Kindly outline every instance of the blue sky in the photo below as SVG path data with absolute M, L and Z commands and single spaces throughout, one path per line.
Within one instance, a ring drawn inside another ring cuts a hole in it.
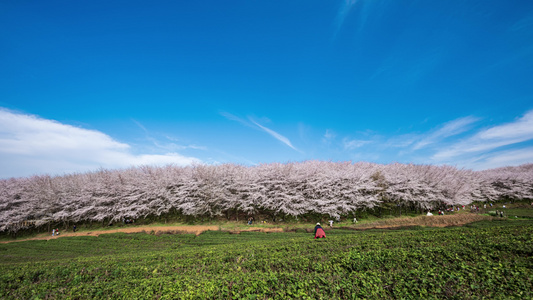
M 533 1 L 325 1 L 321 0 L 291 1 L 53 1 L 0 1 L 0 179 L 49 173 L 54 175 L 144 164 L 175 165 L 234 163 L 248 165 L 309 160 L 391 162 L 441 165 L 446 164 L 477 170 L 533 162 Z

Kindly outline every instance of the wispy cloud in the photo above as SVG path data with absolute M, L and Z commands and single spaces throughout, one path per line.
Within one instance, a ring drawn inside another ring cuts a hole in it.
M 399 161 L 407 163 L 428 163 L 449 164 L 478 170 L 533 162 L 533 149 L 530 145 L 533 140 L 533 110 L 527 112 L 521 117 L 512 122 L 497 125 L 474 131 L 474 126 L 478 126 L 482 119 L 477 117 L 471 116 L 456 119 L 443 124 L 428 132 L 407 133 L 391 136 L 385 136 L 374 132 L 370 134 L 360 133 L 359 138 L 345 137 L 336 145 L 344 151 L 344 155 L 359 159 L 363 158 L 384 163 L 394 161 Z M 386 157 L 386 161 L 377 161 Z M 322 141 L 326 140 L 322 136 Z
M 60 174 L 93 170 L 101 167 L 108 168 L 123 168 L 137 165 L 152 164 L 160 165 L 165 164 L 187 165 L 202 162 L 198 158 L 184 156 L 176 152 L 158 153 L 133 154 L 133 148 L 128 144 L 117 141 L 102 132 L 73 126 L 31 115 L 18 113 L 0 109 L 0 177 L 28 176 L 34 174 Z
M 250 127 L 261 130 L 267 133 L 279 141 L 296 151 L 301 152 L 303 152 L 293 146 L 290 140 L 286 137 L 273 130 L 262 125 L 255 121 L 251 118 L 249 116 L 248 121 L 226 112 L 221 112 L 220 114 L 229 120 L 235 121 L 240 123 L 245 126 Z
M 156 150 L 173 151 L 177 151 L 189 149 L 198 150 L 207 150 L 207 147 L 203 146 L 193 145 L 195 144 L 184 145 L 182 141 L 177 138 L 171 136 L 167 134 L 158 134 L 148 130 L 143 124 L 136 120 L 132 119 L 133 122 L 140 128 L 141 128 L 145 135 L 145 139 L 149 141 L 154 146 Z
M 401 148 L 405 148 L 410 146 L 417 141 L 421 139 L 420 135 L 418 134 L 404 134 L 396 136 L 395 136 L 388 138 L 384 144 L 384 147 Z
M 506 124 L 492 127 L 481 131 L 471 137 L 459 142 L 444 150 L 437 152 L 433 157 L 434 160 L 441 161 L 447 161 L 452 160 L 462 155 L 479 153 L 484 152 L 491 151 L 500 147 L 515 144 L 533 139 L 533 110 L 528 112 L 522 117 L 513 122 Z
M 336 135 L 332 130 L 327 129 L 322 139 L 322 142 L 329 145 L 335 139 Z
M 345 138 L 344 140 L 343 138 L 343 146 L 345 150 L 353 150 L 361 147 L 368 144 L 372 143 L 372 141 L 366 140 L 349 139 Z
M 177 149 L 182 150 L 186 149 L 203 150 L 208 150 L 208 148 L 204 146 L 200 146 L 193 144 L 184 145 L 172 143 L 171 145 Z M 165 138 L 169 140 L 174 142 L 181 143 L 181 140 L 178 139 L 174 137 L 168 136 L 170 135 L 165 135 Z
M 219 114 L 229 120 L 238 122 L 239 123 L 245 126 L 254 128 L 256 126 L 254 126 L 249 122 L 244 119 L 243 119 L 232 114 L 227 112 L 220 112 Z
M 143 125 L 138 121 L 134 119 L 131 119 L 133 122 L 147 134 L 148 134 L 148 131 L 144 125 Z
M 533 162 L 533 147 L 528 147 L 526 148 L 513 150 L 501 151 L 494 153 L 492 153 L 483 159 L 477 162 L 471 164 L 472 169 L 482 169 L 495 168 L 507 166 L 518 165 Z
M 359 0 L 344 0 L 344 1 L 338 12 L 337 17 L 335 21 L 335 29 L 334 36 L 335 38 L 338 34 L 349 13 L 355 6 Z
M 524 17 L 513 24 L 509 29 L 511 31 L 525 31 L 529 33 L 531 33 L 531 28 L 533 28 L 533 13 L 530 13 L 530 14 Z
M 280 141 L 294 150 L 299 151 L 298 149 L 293 146 L 289 139 L 282 135 L 268 128 L 263 126 L 256 122 L 252 120 L 251 121 L 251 122 L 267 133 L 269 134 L 276 139 Z
M 479 119 L 474 117 L 468 116 L 470 117 L 466 117 L 451 121 L 445 124 L 440 128 L 432 133 L 428 135 L 418 142 L 413 146 L 413 150 L 417 150 L 423 148 L 427 146 L 441 141 L 442 139 L 460 134 L 470 129 L 470 125 L 479 120 Z

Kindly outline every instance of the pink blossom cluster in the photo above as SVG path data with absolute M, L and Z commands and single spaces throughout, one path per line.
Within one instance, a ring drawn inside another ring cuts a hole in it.
M 402 164 L 397 163 L 385 165 L 362 162 L 355 163 L 345 162 L 308 161 L 296 163 L 272 163 L 249 167 L 236 164 L 152 167 L 146 166 L 120 170 L 101 170 L 94 172 L 61 176 L 38 176 L 0 180 L 0 231 L 16 231 L 24 228 L 19 225 L 31 219 L 36 226 L 60 222 L 72 222 L 102 221 L 117 222 L 129 218 L 135 219 L 151 216 L 177 214 L 186 216 L 227 217 L 233 214 L 264 214 L 272 216 L 302 216 L 307 214 L 326 215 L 333 218 L 354 215 L 356 211 L 381 207 L 403 206 L 430 209 L 450 205 L 466 205 L 478 201 L 496 201 L 500 199 L 533 199 L 533 164 L 480 171 L 465 170 L 449 166 Z

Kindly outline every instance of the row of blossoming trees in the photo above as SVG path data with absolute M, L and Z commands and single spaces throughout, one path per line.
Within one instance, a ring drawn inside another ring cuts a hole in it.
M 368 163 L 308 161 L 299 163 L 273 163 L 250 167 L 232 164 L 210 166 L 202 165 L 187 167 L 141 167 L 124 170 L 102 170 L 95 172 L 54 177 L 46 176 L 0 180 L 0 231 L 17 231 L 31 225 L 41 226 L 47 224 L 90 222 L 115 222 L 130 218 L 135 219 L 160 216 L 203 217 L 224 217 L 230 219 L 251 215 L 273 218 L 314 218 L 327 216 L 331 218 L 350 217 L 364 210 L 432 209 L 449 205 L 465 205 L 478 201 L 494 201 L 504 199 L 533 199 L 533 164 L 482 171 L 461 170 L 450 166 L 399 164 L 384 165 Z

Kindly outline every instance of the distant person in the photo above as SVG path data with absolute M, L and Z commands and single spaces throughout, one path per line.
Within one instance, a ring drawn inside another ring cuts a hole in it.
M 314 229 L 315 237 L 315 239 L 320 238 L 325 238 L 326 236 L 324 231 L 320 224 L 321 223 L 317 223 Z
M 76 232 L 77 228 L 75 224 L 73 227 L 73 232 Z
M 353 220 L 354 223 L 357 223 L 358 222 L 356 217 L 354 217 Z
M 56 234 L 57 236 L 61 233 L 59 233 L 59 229 L 56 229 Z
M 329 224 L 330 228 L 332 228 L 334 220 L 333 222 L 333 220 L 329 220 Z
M 55 231 L 57 230 L 53 229 L 52 232 L 52 236 L 55 236 Z

